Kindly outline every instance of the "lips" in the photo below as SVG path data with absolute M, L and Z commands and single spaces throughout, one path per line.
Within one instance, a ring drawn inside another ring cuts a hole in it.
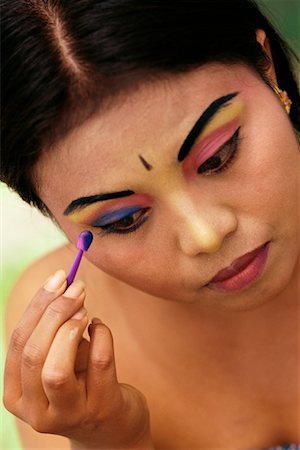
M 223 290 L 236 290 L 242 288 L 257 277 L 262 271 L 267 255 L 270 242 L 266 242 L 266 243 L 246 254 L 234 260 L 229 266 L 221 270 L 217 274 L 207 285 L 208 287 L 215 288 L 219 288 Z

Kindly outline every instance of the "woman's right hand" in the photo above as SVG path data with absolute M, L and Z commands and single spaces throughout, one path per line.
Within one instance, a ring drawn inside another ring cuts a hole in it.
M 144 396 L 132 386 L 117 383 L 112 336 L 109 329 L 98 319 L 94 319 L 89 328 L 90 342 L 82 337 L 88 322 L 87 313 L 83 306 L 85 295 L 84 283 L 76 281 L 66 290 L 66 277 L 64 271 L 58 271 L 35 295 L 18 324 L 12 335 L 7 354 L 4 382 L 4 403 L 6 408 L 15 415 L 32 426 L 38 432 L 56 434 L 68 437 L 71 441 L 73 448 L 96 449 L 121 448 L 154 448 L 150 438 L 148 408 Z

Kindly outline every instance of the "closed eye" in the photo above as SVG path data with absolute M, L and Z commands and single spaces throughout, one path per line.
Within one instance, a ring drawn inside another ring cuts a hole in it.
M 221 148 L 211 157 L 198 167 L 197 173 L 206 176 L 213 174 L 219 173 L 227 169 L 233 163 L 236 158 L 238 150 L 238 145 L 241 140 L 239 137 L 240 126 L 235 132 L 231 138 L 223 144 Z
M 150 208 L 143 208 L 126 215 L 120 219 L 101 225 L 96 223 L 91 226 L 93 226 L 100 229 L 103 234 L 115 233 L 120 234 L 127 234 L 132 232 L 138 229 L 148 218 L 149 214 L 148 212 Z

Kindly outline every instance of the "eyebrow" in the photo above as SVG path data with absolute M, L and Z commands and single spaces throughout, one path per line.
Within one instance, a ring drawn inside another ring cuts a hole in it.
M 125 197 L 136 194 L 134 193 L 136 192 L 129 190 L 125 190 L 127 191 L 122 191 L 95 195 L 83 197 L 77 199 L 72 201 L 63 212 L 63 215 L 69 215 L 75 211 L 89 205 L 99 201 L 103 201 L 113 199 Z
M 238 94 L 238 92 L 234 92 L 219 98 L 213 101 L 201 115 L 185 139 L 178 153 L 178 161 L 181 162 L 186 158 L 198 136 L 204 128 L 218 111 L 223 107 L 233 98 Z M 130 190 L 122 191 L 110 193 L 98 194 L 90 196 L 82 197 L 72 201 L 63 212 L 63 215 L 67 216 L 79 209 L 81 209 L 96 202 L 109 200 L 119 198 L 127 197 L 135 194 L 135 192 Z
M 196 122 L 191 130 L 185 139 L 179 151 L 178 156 L 178 161 L 181 162 L 186 158 L 190 151 L 196 139 L 207 124 L 212 120 L 213 116 L 233 98 L 238 95 L 238 92 L 234 92 L 221 97 L 212 102 L 203 113 L 202 113 L 200 117 Z

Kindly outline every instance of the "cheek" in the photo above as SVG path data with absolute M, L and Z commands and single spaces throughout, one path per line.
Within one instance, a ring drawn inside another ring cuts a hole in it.
M 279 133 L 274 136 L 275 133 L 267 138 L 263 144 L 263 148 L 257 150 L 254 158 L 252 162 L 253 172 L 257 177 L 265 192 L 268 192 L 273 202 L 280 202 L 282 206 L 287 202 L 293 201 L 294 197 L 297 192 L 297 186 L 299 183 L 299 170 L 300 154 L 295 140 L 293 135 Z
M 291 213 L 299 209 L 299 176 L 300 154 L 298 146 L 294 136 L 289 129 L 280 128 L 277 132 L 271 130 L 263 136 L 256 136 L 253 132 L 245 142 L 244 151 L 246 155 L 244 159 L 245 163 L 240 179 L 240 198 L 242 202 L 240 204 L 242 211 L 246 211 L 260 218 L 274 227 L 280 226 L 281 231 L 290 229 L 296 227 L 295 218 L 296 214 Z
M 90 252 L 89 259 L 98 267 L 105 272 L 115 276 L 118 278 L 124 275 L 138 272 L 141 267 L 144 271 L 146 266 L 147 268 L 151 259 L 151 252 L 145 251 L 144 245 L 137 245 L 135 240 L 125 236 L 125 238 L 119 238 L 118 236 L 107 239 L 111 242 L 104 242 L 106 239 L 105 237 L 98 240 L 99 244 L 94 245 L 93 252 Z M 96 245 L 101 249 L 97 249 Z M 131 244 L 130 241 L 134 241 Z
M 87 256 L 90 261 L 104 272 L 116 278 L 137 288 L 152 294 L 158 294 L 161 290 L 170 280 L 170 275 L 168 267 L 170 267 L 168 253 L 165 245 L 163 250 L 156 243 L 151 244 L 144 242 L 137 243 L 134 237 L 130 244 L 130 236 L 126 245 L 121 238 L 119 243 L 113 242 L 109 243 L 104 243 L 99 240 L 99 247 L 102 249 L 98 251 L 95 245 L 93 251 Z

